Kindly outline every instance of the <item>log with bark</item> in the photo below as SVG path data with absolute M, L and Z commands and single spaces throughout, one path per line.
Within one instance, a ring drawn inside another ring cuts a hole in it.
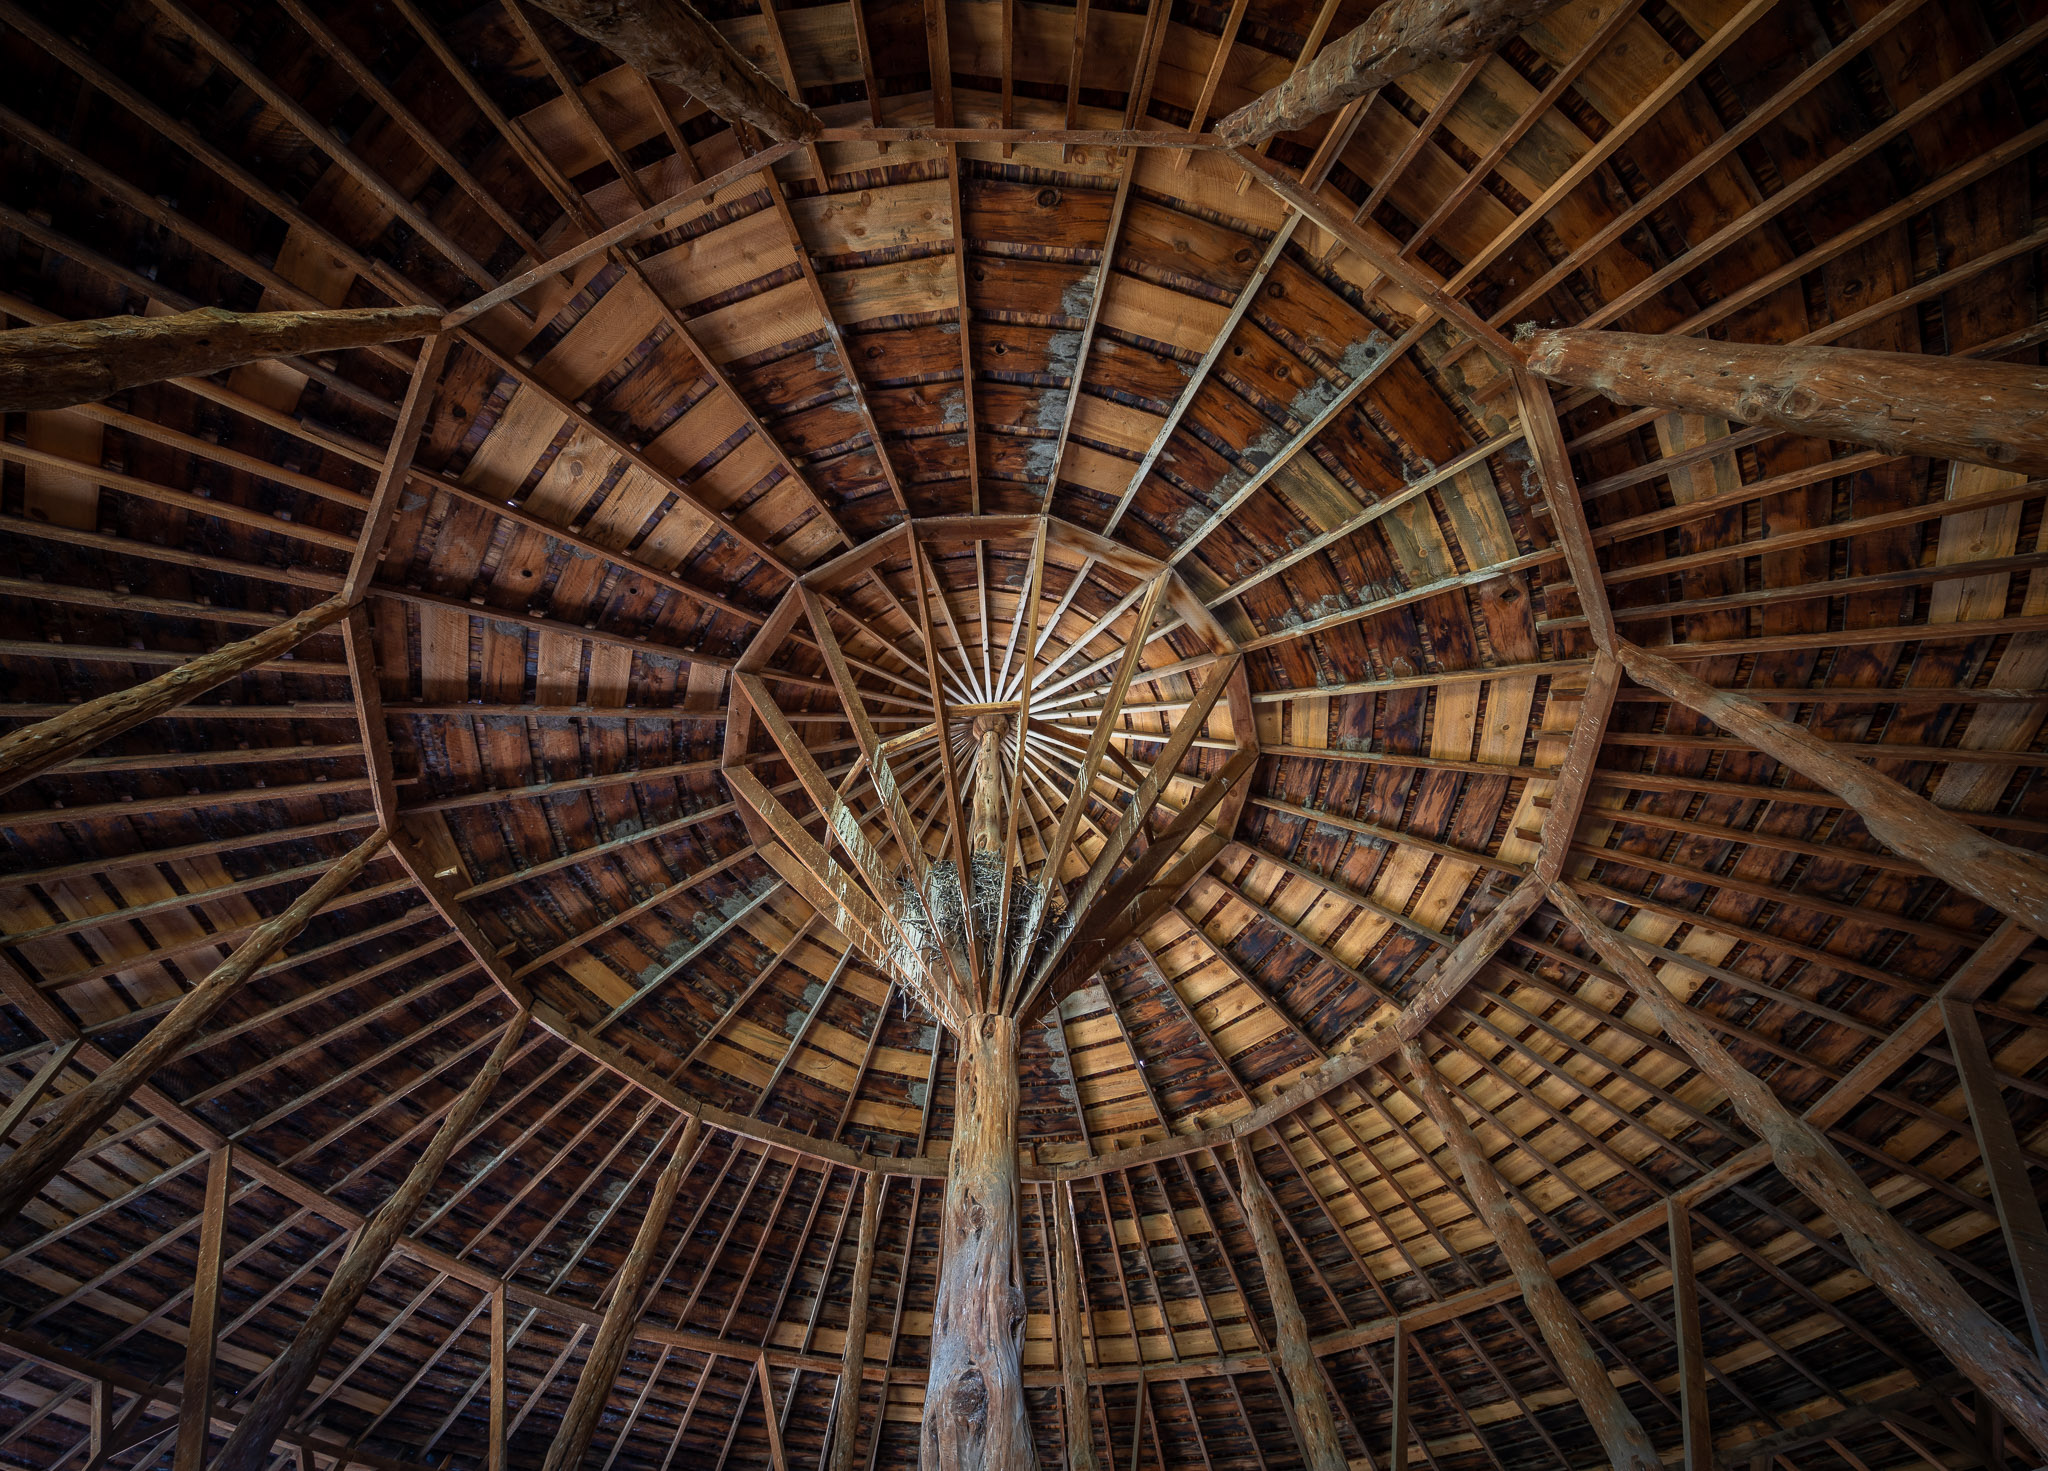
M 1766 1145 L 1778 1170 L 1834 1223 L 1858 1268 L 1966 1375 L 1999 1411 L 2037 1446 L 2048 1445 L 2048 1372 L 2025 1344 L 1989 1314 L 1954 1278 L 1926 1242 L 1887 1210 L 1823 1132 L 1794 1113 L 1769 1086 L 1743 1066 L 1716 1039 L 1705 1022 L 1678 1001 L 1623 938 L 1598 920 L 1569 886 L 1560 882 L 1549 891 L 1559 910 L 1652 1012 L 1660 1029 L 1683 1049 L 1706 1079 L 1724 1092 L 1737 1115 Z
M 628 64 L 653 79 L 670 83 L 692 95 L 714 112 L 731 121 L 747 123 L 777 142 L 816 137 L 824 125 L 814 113 L 767 77 L 716 28 L 684 0 L 534 0 L 538 6 L 583 35 L 603 45 Z
M 260 924 L 201 982 L 183 995 L 137 1044 L 87 1084 L 65 1095 L 62 1105 L 27 1142 L 0 1163 L 0 1228 L 13 1220 L 46 1183 L 85 1149 L 100 1129 L 158 1068 L 179 1056 L 223 1003 L 321 910 L 352 883 L 388 840 L 381 828 L 344 855 L 278 915 Z
M 942 1271 L 935 1301 L 920 1464 L 936 1471 L 1035 1471 L 1036 1457 L 1025 1407 L 1021 1359 L 1025 1318 L 1024 1295 L 1016 1274 L 1019 1209 L 1017 1025 L 1011 1016 L 982 1012 L 969 1017 L 958 1039 L 955 1132 L 950 1154 L 941 1238 Z
M 1499 44 L 1536 18 L 1560 6 L 1561 0 L 1390 0 L 1354 30 L 1326 48 L 1287 79 L 1217 123 L 1214 132 L 1235 145 L 1255 145 L 1275 135 L 1299 129 L 1319 117 L 1435 62 L 1468 60 Z
M 275 1439 L 281 1434 L 326 1355 L 459 1143 L 464 1139 L 517 1047 L 529 1018 L 524 1009 L 511 1020 L 480 1071 L 452 1104 L 423 1154 L 397 1188 L 355 1234 L 313 1310 L 282 1354 L 269 1366 L 260 1392 L 229 1438 L 213 1471 L 259 1471 L 273 1460 Z
M 863 1202 L 838 1391 L 835 1401 L 829 1471 L 853 1471 L 861 1400 L 872 1273 L 885 1180 L 878 1170 L 867 1175 L 863 1187 Z
M 442 312 L 433 306 L 242 313 L 211 307 L 160 317 L 124 316 L 53 324 L 0 332 L 0 411 L 50 410 L 97 401 L 127 388 L 174 378 L 202 376 L 257 360 L 301 356 L 431 335 L 438 331 Z
M 0 794 L 79 755 L 137 725 L 178 708 L 231 678 L 285 654 L 350 611 L 346 598 L 336 597 L 283 620 L 244 640 L 211 651 L 136 686 L 116 691 L 0 737 Z
M 1976 462 L 2037 475 L 2048 474 L 2048 367 L 1965 358 L 1820 347 L 1738 344 L 1698 338 L 1565 329 L 1540 330 L 1524 325 L 1515 338 L 1528 352 L 1527 370 L 1549 381 L 1592 389 L 1621 404 L 1667 408 L 1872 446 L 1894 453 Z

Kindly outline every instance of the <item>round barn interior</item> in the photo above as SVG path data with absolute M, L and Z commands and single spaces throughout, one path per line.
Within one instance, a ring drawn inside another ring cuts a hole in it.
M 418 1471 L 943 1468 L 2022 1471 L 2048 1457 L 2048 1240 L 2032 1168 L 2048 1168 L 2048 749 L 2047 14 L 2039 0 L 718 0 L 0 1 L 0 1461 L 38 1471 Z

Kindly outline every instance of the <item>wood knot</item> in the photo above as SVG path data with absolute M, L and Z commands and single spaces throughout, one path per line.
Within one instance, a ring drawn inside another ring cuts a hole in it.
M 988 1391 L 979 1368 L 970 1367 L 955 1381 L 950 1393 L 951 1407 L 954 1413 L 966 1421 L 971 1430 L 979 1432 L 985 1424 L 988 1405 Z

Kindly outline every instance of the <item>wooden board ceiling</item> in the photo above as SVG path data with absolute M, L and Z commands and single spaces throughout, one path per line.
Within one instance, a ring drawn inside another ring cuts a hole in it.
M 1078 874 L 1221 643 L 1244 650 L 1248 705 L 1218 704 L 1167 794 L 1176 807 L 1250 739 L 1263 749 L 1233 838 L 1170 909 L 1028 1033 L 1022 1055 L 1028 1365 L 1041 1463 L 1060 1462 L 1048 1213 L 1079 1221 L 1099 1424 L 1144 1466 L 1286 1469 L 1300 1460 L 1265 1347 L 1266 1301 L 1216 1143 L 1255 1122 L 1354 1465 L 1385 1457 L 1394 1324 L 1404 1324 L 1418 1449 L 1431 1471 L 1577 1469 L 1601 1458 L 1401 1070 L 1340 1066 L 1364 1027 L 1494 906 L 1535 854 L 1592 650 L 1508 375 L 1487 334 L 1527 321 L 2037 361 L 2048 315 L 2048 16 L 2026 0 L 1575 0 L 1471 65 L 1430 67 L 1268 150 L 1363 236 L 1305 219 L 1228 153 L 1019 140 L 818 142 L 469 323 L 424 372 L 410 343 L 136 389 L 98 406 L 8 417 L 0 444 L 4 716 L 17 723 L 146 676 L 329 596 L 342 582 L 410 388 L 427 404 L 365 618 L 0 800 L 0 1097 L 79 1087 L 249 928 L 372 828 L 384 779 L 406 832 L 0 1240 L 0 1458 L 49 1471 L 167 1465 L 206 1158 L 235 1146 L 221 1389 L 246 1390 L 317 1295 L 345 1234 L 389 1192 L 529 988 L 544 1014 L 405 1246 L 363 1299 L 296 1426 L 319 1468 L 483 1466 L 491 1293 L 510 1292 L 512 1463 L 538 1465 L 681 1107 L 711 1122 L 594 1456 L 609 1471 L 769 1464 L 768 1412 L 796 1466 L 820 1455 L 844 1333 L 858 1166 L 889 1158 L 861 1443 L 869 1467 L 914 1464 L 953 1091 L 944 1033 L 765 864 L 718 771 L 739 660 L 798 576 L 831 590 L 883 735 L 921 723 L 919 604 L 968 690 L 1001 700 L 1045 523 L 1034 718 L 1086 732 L 1157 568 L 1184 591 L 1142 660 L 1079 827 Z M 750 154 L 731 126 L 519 3 L 308 6 L 297 0 L 0 0 L 0 309 L 7 325 L 171 309 L 461 302 Z M 1575 396 L 1556 403 L 1621 630 L 1716 684 L 1745 689 L 2010 842 L 2040 846 L 2048 609 L 2042 496 L 2018 477 Z M 1544 907 L 1427 1037 L 1636 1413 L 1662 1447 L 1678 1445 L 1665 1201 L 1693 1209 L 1719 1442 L 1802 1471 L 2004 1463 L 1970 1400 L 1681 1055 Z M 1865 1178 L 2003 1321 L 2024 1320 L 1940 1033 L 1858 1070 L 1983 944 L 1998 916 L 1875 843 L 1845 806 L 1646 689 L 1624 687 L 1610 723 L 1573 871 L 1738 1056 L 1798 1108 L 1819 1103 Z M 1366 2 L 765 1 L 706 13 L 833 126 L 1202 129 L 1364 17 Z M 2016 943 L 1978 1007 L 2021 1138 L 2039 1149 L 2048 959 Z M 829 773 L 853 756 L 814 638 L 764 649 L 777 696 Z M 1026 774 L 1031 823 L 1053 824 L 1075 781 L 1055 754 Z M 96 1458 L 96 1404 L 136 1438 Z M 932 812 L 935 767 L 908 757 L 903 781 Z

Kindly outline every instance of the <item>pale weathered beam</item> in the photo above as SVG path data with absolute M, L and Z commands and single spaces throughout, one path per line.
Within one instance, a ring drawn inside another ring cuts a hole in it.
M 1401 1047 L 1425 1109 L 1448 1144 L 1476 1212 L 1501 1249 L 1524 1299 L 1558 1368 L 1593 1427 L 1616 1471 L 1661 1471 L 1661 1461 L 1645 1430 L 1615 1388 L 1529 1228 L 1507 1199 L 1500 1180 L 1467 1122 L 1456 1108 L 1419 1044 L 1408 1040 Z
M 1528 371 L 1546 380 L 1597 391 L 1618 403 L 1661 407 L 1866 445 L 1901 454 L 1967 461 L 2038 475 L 2048 474 L 2048 367 L 1965 358 L 1836 348 L 1740 344 L 1706 339 L 1600 331 L 1523 329 L 1517 342 L 1528 350 Z
M 1071 1209 L 1071 1187 L 1062 1183 L 1053 1186 L 1057 1262 L 1056 1313 L 1066 1464 L 1069 1471 L 1100 1471 L 1088 1401 L 1089 1371 L 1085 1356 L 1083 1325 L 1086 1314 L 1076 1232 Z M 1070 1065 L 1062 1071 L 1071 1089 L 1072 1077 Z M 1055 1010 L 1052 1026 L 1062 1026 Z
M 1751 746 L 1847 801 L 1876 839 L 1965 892 L 2040 934 L 2048 934 L 2048 874 L 2031 854 L 1988 837 L 1894 779 L 1837 752 L 1803 726 L 1776 715 L 1743 694 L 1713 687 L 1663 657 L 1622 641 L 1615 649 L 1629 676 L 1699 713 Z
M 837 1396 L 834 1405 L 829 1471 L 852 1471 L 856 1447 L 866 1343 L 871 1280 L 885 1181 L 880 1171 L 868 1173 L 863 1186 L 862 1208 Z M 886 1414 L 887 1392 L 885 1387 L 878 1419 Z M 821 1277 L 819 1295 L 822 1302 L 824 1283 Z
M 669 83 L 691 94 L 723 118 L 750 125 L 777 142 L 815 138 L 824 128 L 818 116 L 771 81 L 714 26 L 683 0 L 534 0 L 537 5 L 579 33 L 599 43 L 650 78 Z
M 1567 885 L 1553 884 L 1550 895 L 1563 914 L 1650 1010 L 1662 1030 L 1683 1049 L 1704 1077 L 1723 1092 L 1744 1123 L 1763 1140 L 1779 1170 L 1834 1222 L 1859 1269 L 2031 1440 L 2048 1444 L 2048 1373 L 2038 1359 L 1962 1289 L 1921 1237 L 1904 1227 L 1880 1202 L 1822 1132 L 1788 1108 L 1771 1089 L 1730 1055 L 1699 1018 L 1683 1007 L 1621 938 L 1601 923 Z
M 200 377 L 249 362 L 367 346 L 430 335 L 437 329 L 440 315 L 434 307 L 402 307 L 242 313 L 209 307 L 166 316 L 125 316 L 55 323 L 0 332 L 0 412 L 50 410 L 101 400 L 124 389 L 173 378 Z
M 1561 4 L 1561 0 L 1397 0 L 1376 10 L 1362 25 L 1328 47 L 1284 81 L 1216 123 L 1215 133 L 1228 143 L 1247 146 L 1302 127 L 1314 119 L 1436 62 L 1472 60 Z
M 692 1163 L 702 1126 L 702 1114 L 690 1115 L 669 1161 L 658 1178 L 628 1254 L 610 1283 L 611 1297 L 597 1335 L 582 1367 L 570 1405 L 564 1412 L 545 1461 L 545 1471 L 566 1471 L 579 1465 L 595 1433 L 621 1364 L 633 1339 L 643 1287 L 676 1198 Z
M 208 1439 L 220 1297 L 223 1247 L 229 1183 L 233 1168 L 232 1145 L 216 1149 L 210 1162 L 204 1200 L 200 1242 L 194 1270 L 192 1306 L 186 1329 L 185 1363 L 172 1471 L 204 1471 Z
M 1277 1230 L 1278 1208 L 1256 1167 L 1250 1139 L 1242 1135 L 1234 1141 L 1241 1207 L 1259 1256 L 1275 1324 L 1275 1345 L 1308 1471 L 1345 1471 L 1347 1460 L 1339 1440 L 1328 1391 L 1309 1343 L 1306 1322 L 1295 1294 Z
M 86 1085 L 66 1095 L 61 1109 L 22 1147 L 0 1164 L 0 1225 L 13 1220 L 42 1187 L 84 1149 L 97 1131 L 160 1066 L 179 1055 L 212 1015 L 246 979 L 301 930 L 318 911 L 356 879 L 366 865 L 385 845 L 387 833 L 381 828 L 341 858 L 282 913 L 256 927 L 240 945 L 151 1029 L 147 1036 Z
M 170 711 L 230 679 L 286 653 L 346 614 L 348 602 L 338 596 L 246 638 L 199 656 L 137 686 L 109 694 L 0 737 L 0 792 L 5 792 L 139 724 Z
M 1707 1364 L 1702 1337 L 1689 1205 L 1675 1196 L 1667 1200 L 1669 1250 L 1671 1261 L 1674 1329 L 1678 1348 L 1678 1372 L 1685 1471 L 1714 1471 L 1714 1451 L 1707 1397 Z
M 399 1186 L 358 1230 L 323 1290 L 317 1306 L 272 1365 L 255 1400 L 221 1452 L 214 1471 L 260 1471 L 271 1459 L 273 1443 L 296 1412 L 298 1401 L 367 1289 L 497 1082 L 524 1031 L 528 1013 L 520 1011 L 505 1028 L 490 1056 L 447 1114 L 432 1141 Z

